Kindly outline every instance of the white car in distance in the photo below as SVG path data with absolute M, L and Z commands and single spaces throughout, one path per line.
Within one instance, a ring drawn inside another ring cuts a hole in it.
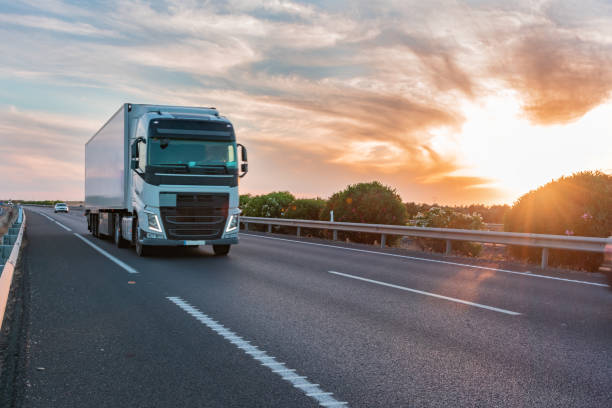
M 63 212 L 68 213 L 69 211 L 69 209 L 66 203 L 56 203 L 54 207 L 54 213 Z

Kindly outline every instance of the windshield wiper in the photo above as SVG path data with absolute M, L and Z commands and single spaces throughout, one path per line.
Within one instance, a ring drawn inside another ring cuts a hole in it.
M 189 168 L 188 164 L 182 163 L 166 163 L 162 164 L 157 164 L 154 166 L 173 167 L 177 167 L 183 169 L 185 173 L 188 173 L 189 172 Z
M 223 169 L 224 174 L 228 174 L 228 168 L 226 164 L 199 164 L 192 167 L 214 170 L 219 169 Z

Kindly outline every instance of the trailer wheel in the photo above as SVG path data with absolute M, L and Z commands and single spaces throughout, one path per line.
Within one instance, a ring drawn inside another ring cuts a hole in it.
M 118 214 L 114 218 L 114 241 L 115 245 L 119 248 L 123 248 L 127 247 L 127 241 L 122 237 L 121 218 Z
M 91 219 L 91 231 L 93 236 L 97 238 L 99 238 L 99 225 L 98 218 L 97 214 L 92 214 L 90 215 Z
M 226 244 L 224 245 L 213 245 L 213 249 L 215 256 L 225 256 L 229 253 L 231 246 L 232 245 Z
M 135 245 L 136 254 L 140 257 L 144 257 L 149 255 L 150 253 L 150 247 L 141 243 L 137 238 Z

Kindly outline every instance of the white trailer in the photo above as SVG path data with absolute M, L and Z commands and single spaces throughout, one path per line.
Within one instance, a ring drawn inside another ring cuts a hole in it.
M 204 108 L 133 104 L 125 103 L 85 145 L 85 214 L 90 232 L 97 237 L 111 237 L 119 247 L 134 245 L 138 254 L 144 256 L 155 246 L 187 246 L 212 245 L 216 255 L 227 255 L 232 244 L 238 243 L 239 213 L 238 180 L 248 172 L 246 147 L 237 143 L 233 125 L 214 108 Z

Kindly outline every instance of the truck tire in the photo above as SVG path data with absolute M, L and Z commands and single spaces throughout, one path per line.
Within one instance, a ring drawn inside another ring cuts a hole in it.
M 150 247 L 141 243 L 137 238 L 135 245 L 136 254 L 140 257 L 145 257 L 149 255 L 150 253 Z
M 225 256 L 229 253 L 231 246 L 232 245 L 226 244 L 222 245 L 213 245 L 213 249 L 215 256 Z
M 127 241 L 122 237 L 121 224 L 121 217 L 117 215 L 117 216 L 114 217 L 114 231 L 113 238 L 115 245 L 119 248 L 123 248 L 127 247 Z

